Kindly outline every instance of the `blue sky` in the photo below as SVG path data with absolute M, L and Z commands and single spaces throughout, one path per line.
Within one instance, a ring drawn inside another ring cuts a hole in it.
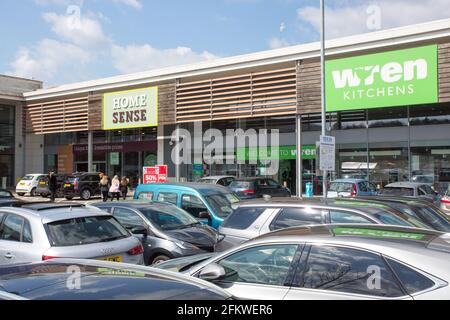
M 314 41 L 318 39 L 319 0 L 95 0 L 1 0 L 0 5 L 0 40 L 2 44 L 0 52 L 0 73 L 39 79 L 44 81 L 46 87 L 60 84 L 140 71 L 162 67 L 214 59 Z M 332 38 L 450 17 L 450 7 L 447 0 L 326 0 L 328 38 Z M 366 23 L 372 18 L 377 18 L 376 23 L 370 26 Z

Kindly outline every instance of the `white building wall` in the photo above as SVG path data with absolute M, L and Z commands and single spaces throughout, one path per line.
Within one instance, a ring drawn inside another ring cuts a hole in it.
M 25 173 L 31 174 L 32 173 L 44 173 L 44 135 L 26 134 L 25 151 Z

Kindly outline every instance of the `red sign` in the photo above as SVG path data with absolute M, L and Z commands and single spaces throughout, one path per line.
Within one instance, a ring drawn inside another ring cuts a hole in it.
M 144 167 L 143 170 L 143 183 L 145 184 L 158 183 L 163 183 L 168 181 L 167 178 L 167 168 L 166 164 L 161 166 L 151 167 Z

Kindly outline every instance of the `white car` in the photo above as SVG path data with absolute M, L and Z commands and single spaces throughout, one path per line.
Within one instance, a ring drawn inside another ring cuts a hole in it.
M 19 182 L 16 187 L 16 191 L 17 195 L 22 196 L 26 194 L 30 194 L 31 196 L 35 196 L 35 192 L 38 185 L 39 180 L 47 175 L 43 174 L 28 174 L 22 178 Z
M 232 176 L 207 176 L 209 177 L 204 177 L 199 180 L 198 182 L 200 183 L 204 183 L 221 185 L 226 187 L 230 185 L 235 179 L 236 181 L 236 177 Z

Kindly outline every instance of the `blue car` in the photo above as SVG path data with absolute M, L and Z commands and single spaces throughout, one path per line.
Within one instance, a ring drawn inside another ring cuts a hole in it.
M 199 220 L 203 223 L 217 229 L 222 223 L 227 216 L 233 212 L 233 204 L 240 200 L 226 188 L 218 185 L 195 183 L 157 183 L 155 184 L 141 184 L 135 189 L 134 199 L 139 199 L 168 202 L 173 204 L 183 209 Z
M 367 196 L 373 196 L 377 195 L 377 188 L 375 184 L 363 179 L 338 179 L 331 182 L 328 190 L 327 197 L 330 198 L 346 197 Z

